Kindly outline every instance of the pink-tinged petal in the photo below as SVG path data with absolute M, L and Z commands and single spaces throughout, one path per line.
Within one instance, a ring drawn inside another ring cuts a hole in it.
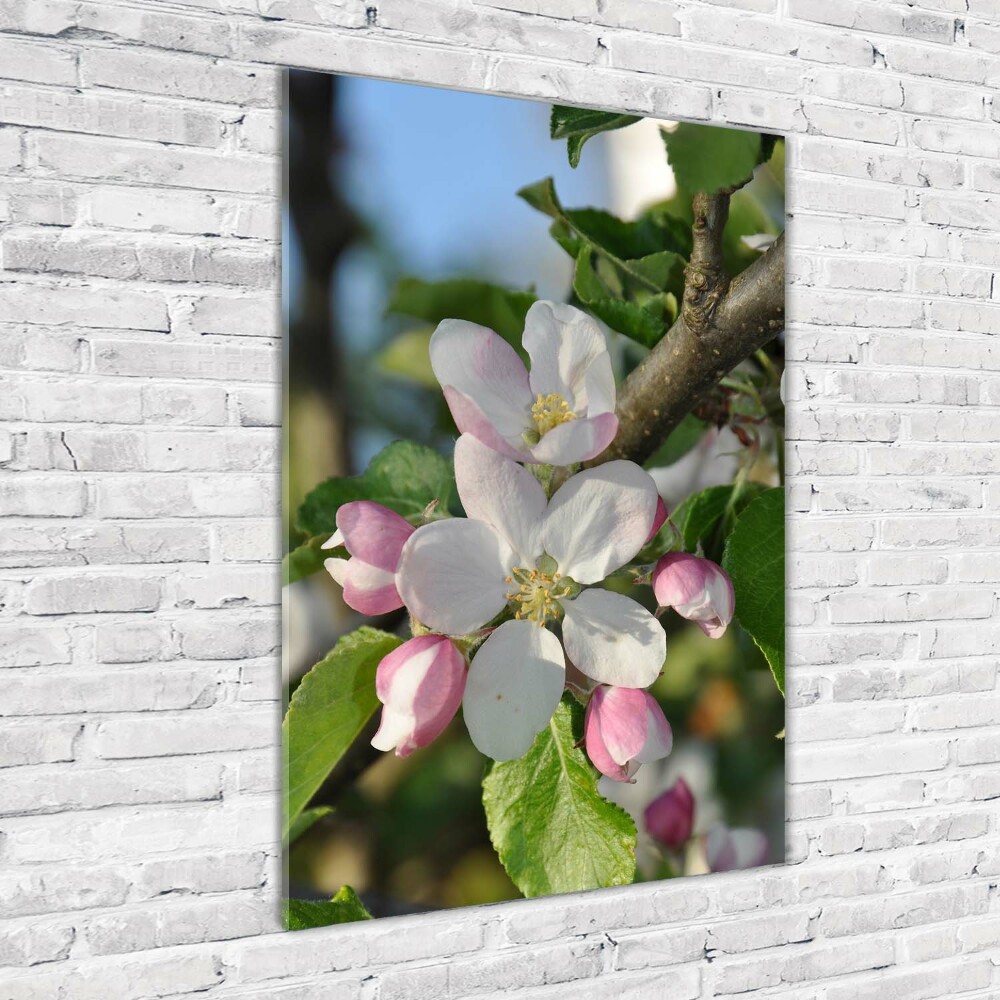
M 395 580 L 404 603 L 417 620 L 436 631 L 451 635 L 466 634 L 480 627 L 498 614 L 505 607 L 508 584 L 504 581 L 513 566 L 513 555 L 506 543 L 485 523 L 473 519 L 455 518 L 430 523 L 417 529 L 403 547 Z
M 538 300 L 526 313 L 523 343 L 530 357 L 530 384 L 533 395 L 555 393 L 562 396 L 579 415 L 592 415 L 614 409 L 614 380 L 605 337 L 594 319 L 570 305 Z M 590 391 L 594 390 L 596 407 L 591 411 Z
M 374 616 L 389 613 L 403 606 L 403 602 L 397 589 L 393 573 L 371 565 L 357 558 L 352 558 L 348 563 L 343 584 L 343 599 L 348 606 L 365 615 Z
M 556 559 L 561 572 L 580 583 L 595 583 L 628 562 L 643 546 L 656 516 L 658 494 L 652 478 L 635 463 L 618 460 L 576 474 L 557 490 L 550 502 L 542 528 L 543 548 Z
M 596 358 L 587 371 L 585 378 L 585 383 L 587 404 L 586 411 L 589 416 L 595 416 L 604 413 L 614 413 L 616 404 L 616 385 L 610 354 L 606 352 Z
M 669 516 L 668 510 L 662 498 L 658 496 L 656 511 L 653 525 L 647 538 L 644 544 L 648 544 L 656 535 Z
M 539 480 L 523 467 L 497 453 L 471 435 L 462 435 L 455 444 L 454 463 L 458 491 L 467 516 L 482 521 L 491 526 L 513 549 L 520 565 L 534 566 L 535 559 L 542 553 L 538 529 L 548 503 Z
M 492 449 L 504 456 L 519 461 L 531 461 L 530 454 L 523 442 L 522 435 L 528 428 L 529 421 L 519 429 L 516 435 L 512 436 L 512 443 L 501 436 L 487 417 L 473 399 L 453 387 L 444 387 L 443 392 L 456 425 L 461 433 L 473 436 Z
M 464 717 L 472 741 L 483 754 L 497 761 L 511 760 L 520 757 L 530 749 L 535 737 L 548 723 L 561 697 L 565 679 L 564 657 L 559 641 L 551 632 L 528 621 L 508 621 L 499 626 L 478 650 L 471 664 L 463 702 Z
M 636 689 L 601 686 L 596 687 L 588 703 L 585 724 L 585 733 L 588 750 L 598 747 L 609 756 L 616 766 L 624 767 L 640 752 L 645 742 L 647 714 L 643 691 Z
M 640 764 L 667 756 L 672 748 L 672 736 L 669 725 L 655 700 L 648 692 L 629 688 L 607 687 L 602 685 L 595 689 L 588 704 L 585 722 L 585 737 L 588 756 L 602 773 L 616 781 L 630 781 Z
M 618 429 L 618 419 L 614 413 L 606 413 L 578 419 L 562 424 L 546 432 L 531 449 L 532 462 L 558 465 L 570 465 L 585 461 L 598 455 L 613 441 Z
M 728 828 L 718 823 L 710 829 L 706 838 L 706 857 L 710 871 L 719 872 L 752 868 L 764 864 L 767 856 L 768 845 L 766 837 L 761 831 L 748 828 Z
M 440 735 L 454 716 L 461 702 L 466 680 L 465 659 L 451 641 L 442 636 L 426 635 L 411 639 L 382 659 L 376 673 L 376 693 L 383 706 L 380 726 L 371 742 L 374 747 L 383 751 L 394 750 L 399 757 L 406 757 L 416 749 L 427 745 Z
M 639 763 L 647 763 L 664 758 L 671 753 L 673 746 L 673 739 L 672 730 L 658 702 L 648 691 L 642 691 L 645 700 L 646 720 L 646 739 L 641 749 L 635 756 L 635 760 Z
M 395 572 L 402 546 L 416 529 L 399 514 L 380 504 L 369 501 L 355 501 L 344 504 L 338 509 L 336 517 L 338 532 L 351 555 L 390 573 Z
M 711 561 L 685 553 L 668 553 L 659 560 L 652 574 L 653 589 L 660 606 L 672 608 L 681 616 L 696 623 L 709 638 L 719 638 L 724 634 L 734 614 L 735 596 L 731 580 L 721 568 Z
M 532 399 L 525 367 L 512 346 L 490 329 L 461 320 L 447 319 L 439 324 L 431 338 L 429 349 L 432 368 L 442 388 L 451 387 L 475 402 L 481 413 L 504 440 L 517 439 L 531 423 L 530 410 Z
M 560 602 L 564 612 L 563 639 L 567 654 L 580 671 L 597 681 L 618 687 L 641 688 L 649 686 L 661 672 L 666 654 L 666 636 L 658 621 L 641 605 L 624 595 L 599 589 L 582 591 L 575 599 Z
M 680 850 L 691 837 L 694 823 L 695 800 L 691 791 L 684 779 L 679 777 L 675 783 L 647 806 L 644 813 L 644 822 L 646 830 L 652 837 L 672 850 Z

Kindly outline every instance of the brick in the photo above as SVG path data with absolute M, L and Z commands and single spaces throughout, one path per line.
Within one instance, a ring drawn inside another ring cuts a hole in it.
M 199 474 L 179 476 L 159 475 L 118 476 L 101 480 L 97 485 L 95 507 L 97 517 L 144 518 L 177 517 L 187 519 L 209 516 L 232 518 L 251 517 L 260 514 L 261 510 L 276 509 L 281 494 L 277 477 L 234 473 L 211 475 Z M 269 535 L 262 533 L 260 537 L 278 536 L 277 526 L 272 522 Z M 235 535 L 243 530 L 242 526 L 236 524 L 231 530 Z M 260 558 L 258 549 L 250 558 Z M 242 543 L 233 540 L 234 549 Z
M 260 618 L 252 620 L 241 619 L 231 614 L 222 618 L 216 617 L 201 619 L 189 615 L 177 623 L 177 631 L 180 636 L 182 651 L 186 657 L 213 660 L 242 659 L 266 655 L 278 649 L 281 641 L 278 627 L 274 622 Z
M 277 193 L 280 189 L 280 175 L 277 162 L 257 156 L 236 155 L 230 152 L 201 150 L 140 143 L 124 139 L 62 135 L 41 132 L 31 138 L 40 167 L 59 176 L 115 181 L 124 177 L 134 184 L 253 193 Z
M 152 611 L 158 607 L 161 595 L 161 581 L 142 577 L 80 574 L 73 576 L 36 579 L 28 588 L 25 609 L 29 615 L 52 615 L 97 612 L 121 612 Z
M 175 102 L 147 100 L 137 103 L 131 96 L 78 92 L 57 88 L 48 89 L 9 83 L 0 84 L 0 119 L 9 124 L 23 125 L 71 133 L 85 133 L 168 142 L 186 145 L 214 147 L 220 143 L 222 126 L 217 113 L 188 107 Z
M 181 714 L 159 713 L 144 718 L 107 720 L 98 726 L 94 738 L 95 753 L 102 759 L 172 756 L 249 749 L 271 745 L 273 738 L 271 711 L 258 709 L 237 712 L 227 707 L 224 711 L 186 712 Z
M 185 343 L 94 339 L 91 344 L 95 372 L 131 376 L 152 376 L 172 378 L 212 379 L 257 382 L 279 382 L 279 363 L 274 351 L 257 348 Z
M 80 76 L 88 86 L 134 91 L 169 97 L 190 98 L 218 103 L 269 107 L 276 105 L 279 94 L 277 75 L 274 70 L 235 64 L 192 55 L 121 49 L 93 49 L 80 52 Z
M 70 761 L 74 759 L 76 741 L 82 729 L 81 723 L 74 721 L 54 723 L 48 720 L 41 722 L 13 722 L 5 725 L 0 732 L 0 767 L 6 768 L 28 765 Z
M 169 327 L 165 302 L 161 296 L 151 293 L 73 284 L 23 284 L 16 286 L 4 282 L 0 287 L 0 310 L 8 321 L 48 325 L 71 325 L 85 327 L 102 327 L 108 324 L 132 330 L 166 331 Z

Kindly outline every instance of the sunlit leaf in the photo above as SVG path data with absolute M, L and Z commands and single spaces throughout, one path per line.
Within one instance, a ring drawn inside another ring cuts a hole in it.
M 322 544 L 328 539 L 329 533 L 309 539 L 284 556 L 282 563 L 282 576 L 283 584 L 291 584 L 322 569 L 325 559 L 329 558 L 332 553 L 321 548 Z
M 525 314 L 537 298 L 532 292 L 513 290 L 478 280 L 462 278 L 432 282 L 410 277 L 400 280 L 392 292 L 387 307 L 387 312 L 401 313 L 435 325 L 444 319 L 460 319 L 490 328 L 520 350 Z
M 403 642 L 398 637 L 369 627 L 363 627 L 339 640 L 333 650 L 305 675 L 292 696 L 282 727 L 287 760 L 286 797 L 284 836 L 288 836 L 291 827 L 321 785 L 364 729 L 379 705 L 375 690 L 375 673 L 380 660 Z
M 691 192 L 713 193 L 722 189 L 733 188 L 749 180 L 761 156 L 761 134 L 757 133 L 681 122 L 672 130 L 661 130 L 669 161 L 679 187 Z
M 363 499 L 377 502 L 408 518 L 417 518 L 432 501 L 437 500 L 443 508 L 451 507 L 455 500 L 454 476 L 451 463 L 432 449 L 410 441 L 399 441 L 391 444 L 373 458 L 367 470 L 361 476 L 332 478 L 314 488 L 305 498 L 299 509 L 296 522 L 298 529 L 308 536 L 331 534 L 336 528 L 336 512 L 343 503 Z
M 306 809 L 299 814 L 289 828 L 287 833 L 286 844 L 293 843 L 317 823 L 321 819 L 333 813 L 334 809 L 329 806 L 321 806 L 310 809 Z
M 784 546 L 785 501 L 783 488 L 774 488 L 763 493 L 739 514 L 726 542 L 722 565 L 732 579 L 736 598 L 736 619 L 761 649 L 770 666 L 779 690 L 784 694 L 785 593 Z
M 641 120 L 638 116 L 557 105 L 552 107 L 550 122 L 550 135 L 552 139 L 566 138 L 569 163 L 574 168 L 578 166 L 583 145 L 592 137 L 605 131 L 620 129 Z
M 300 930 L 371 919 L 371 915 L 351 887 L 344 885 L 330 901 L 318 901 L 293 899 L 285 900 L 283 904 L 284 923 L 287 930 Z
M 429 344 L 433 328 L 421 328 L 406 331 L 393 338 L 379 353 L 376 360 L 378 367 L 383 373 L 403 378 L 428 388 L 437 389 L 438 383 L 430 363 Z
M 671 465 L 678 461 L 691 451 L 701 440 L 708 429 L 708 424 L 689 413 L 672 432 L 667 439 L 645 463 L 646 468 L 653 468 Z
M 635 875 L 636 826 L 629 815 L 599 795 L 596 771 L 576 744 L 582 732 L 583 708 L 569 696 L 565 696 L 548 725 L 536 738 L 530 750 L 519 760 L 491 764 L 483 781 L 483 800 L 492 842 L 508 874 L 524 895 L 530 897 L 632 883 Z
M 652 347 L 661 339 L 666 330 L 664 322 L 638 305 L 613 297 L 594 272 L 590 261 L 591 251 L 588 245 L 580 250 L 575 269 L 574 290 L 577 296 L 593 313 L 610 327 L 626 335 L 646 347 Z
M 521 189 L 517 194 L 530 205 L 557 221 L 549 231 L 565 250 L 576 259 L 583 244 L 588 243 L 610 260 L 626 275 L 646 289 L 656 292 L 669 290 L 665 285 L 683 264 L 680 254 L 683 248 L 679 242 L 672 225 L 664 225 L 657 216 L 647 215 L 634 222 L 624 221 L 602 210 L 593 208 L 563 209 L 551 177 Z M 673 254 L 677 259 L 663 257 L 664 253 Z

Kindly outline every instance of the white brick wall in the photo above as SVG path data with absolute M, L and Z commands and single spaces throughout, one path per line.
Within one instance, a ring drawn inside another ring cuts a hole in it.
M 151 0 L 0 0 L 0 515 L 0 996 L 5 1000 L 358 997 L 362 1000 L 697 998 L 737 994 L 827 1000 L 1000 996 L 1000 826 L 993 800 L 1000 798 L 1000 622 L 995 601 L 1000 572 L 1000 351 L 989 335 L 1000 331 L 1000 102 L 1000 2 L 990 0 Z M 789 527 L 788 866 L 291 935 L 276 933 L 280 879 L 275 790 L 278 784 L 278 322 L 277 318 L 280 63 L 789 131 Z

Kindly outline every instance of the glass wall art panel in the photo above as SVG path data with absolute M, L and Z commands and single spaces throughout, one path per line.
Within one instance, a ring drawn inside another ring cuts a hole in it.
M 284 845 L 287 863 L 285 925 L 297 928 L 751 868 L 784 860 L 784 414 L 780 389 L 784 360 L 784 141 L 775 135 L 357 78 L 291 71 L 287 78 L 283 278 L 287 330 L 284 489 Z

